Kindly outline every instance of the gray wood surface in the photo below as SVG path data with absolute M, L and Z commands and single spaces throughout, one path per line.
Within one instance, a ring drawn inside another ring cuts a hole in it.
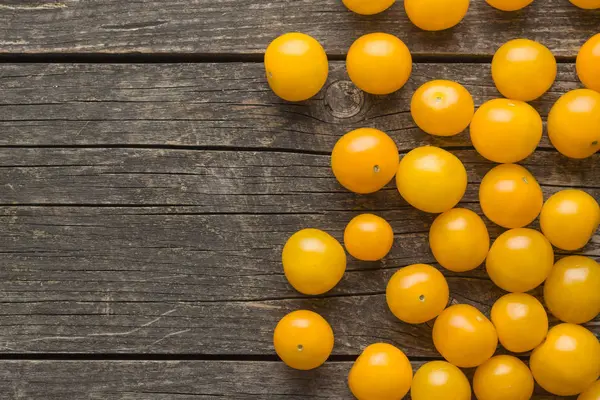
M 419 30 L 408 21 L 401 0 L 387 13 L 372 17 L 362 17 L 349 12 L 342 4 L 341 0 L 275 0 L 264 2 L 245 0 L 166 0 L 128 1 L 125 8 L 122 0 L 97 0 L 93 1 L 71 0 L 52 1 L 46 0 L 1 0 L 0 5 L 0 53 L 48 54 L 53 53 L 110 53 L 247 54 L 260 55 L 273 38 L 288 31 L 302 31 L 312 35 L 322 42 L 327 52 L 332 55 L 344 55 L 354 39 L 363 34 L 375 31 L 382 31 L 395 34 L 405 41 L 414 55 L 490 55 L 503 43 L 513 38 L 524 37 L 541 41 L 559 56 L 575 56 L 579 46 L 596 31 L 600 22 L 600 11 L 587 11 L 579 9 L 564 0 L 537 0 L 530 6 L 519 12 L 507 13 L 496 10 L 479 0 L 473 0 L 465 20 L 458 26 L 448 31 L 432 33 Z

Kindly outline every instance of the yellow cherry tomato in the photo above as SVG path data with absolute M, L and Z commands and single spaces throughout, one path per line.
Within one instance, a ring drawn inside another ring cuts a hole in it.
M 453 27 L 462 21 L 468 11 L 469 5 L 469 0 L 404 0 L 405 11 L 412 23 L 421 29 L 428 31 L 435 31 L 444 30 Z
M 564 323 L 551 328 L 548 333 L 546 340 L 532 352 L 530 359 L 530 368 L 537 383 L 548 392 L 562 396 L 577 395 L 589 387 L 598 379 L 600 372 L 600 344 L 595 335 L 585 328 L 574 324 Z
M 365 15 L 372 15 L 380 13 L 384 11 L 390 7 L 394 4 L 396 0 L 343 0 L 344 5 L 349 9 L 354 12 L 358 14 Z
M 576 61 L 576 68 L 579 78 L 587 88 L 600 92 L 600 33 L 598 33 L 585 42 L 578 53 Z M 599 8 L 600 6 L 600 0 L 598 0 Z
M 322 294 L 332 289 L 342 278 L 346 268 L 346 256 L 344 250 L 338 241 L 326 232 L 316 229 L 304 229 L 297 232 L 290 237 L 283 248 L 282 259 L 285 276 L 291 285 L 302 294 L 313 295 Z
M 541 230 L 554 246 L 564 250 L 572 251 L 582 248 L 587 244 L 598 228 L 600 221 L 600 207 L 597 201 L 590 195 L 582 190 L 574 189 L 567 189 L 554 194 L 545 202 L 540 215 L 540 222 Z
M 433 341 L 437 350 L 447 361 L 459 367 L 466 368 L 476 367 L 492 357 L 497 347 L 498 339 L 496 331 L 492 323 L 478 310 L 472 306 L 464 304 L 458 304 L 449 307 L 442 312 L 435 321 L 433 329 Z
M 577 400 L 600 400 L 600 380 L 598 380 L 582 393 L 578 396 Z
M 449 288 L 445 277 L 434 267 L 424 264 L 416 264 L 402 268 L 395 273 L 388 283 L 386 291 L 386 301 L 393 314 L 402 321 L 413 324 L 423 323 L 433 319 L 443 311 L 449 300 Z
M 558 261 L 554 266 L 544 285 L 544 300 L 550 312 L 561 321 L 580 324 L 593 320 L 600 312 L 600 265 L 591 258 L 582 256 L 568 256 Z
M 480 185 L 479 194 L 480 205 L 485 216 L 493 222 L 505 228 L 518 228 L 526 226 L 535 220 L 540 213 L 543 205 L 543 194 L 539 184 L 530 172 L 522 166 L 514 164 L 502 164 L 491 169 L 484 177 Z
M 447 400 L 450 398 L 453 400 L 471 400 L 471 388 L 468 380 L 462 371 L 452 364 L 442 361 L 432 361 L 421 366 L 415 374 L 411 386 L 411 400 Z
M 532 398 L 534 387 L 534 379 L 527 365 L 517 358 L 509 355 L 498 355 L 490 359 L 478 367 L 475 372 L 473 380 L 473 389 L 478 400 L 528 400 Z
M 529 101 L 537 99 L 545 93 L 553 85 L 557 72 L 556 60 L 548 48 L 537 42 L 527 39 L 515 39 L 504 44 L 495 53 L 492 62 L 492 77 L 497 88 L 503 96 L 514 100 Z
M 361 37 L 352 44 L 347 55 L 346 65 L 348 74 L 353 83 L 360 89 L 368 93 L 379 95 L 390 94 L 402 88 L 407 81 L 412 71 L 412 58 L 409 50 L 400 39 L 392 35 L 384 33 L 371 33 Z
M 348 383 L 352 394 L 359 400 L 401 400 L 409 391 L 413 375 L 411 364 L 405 354 L 399 349 L 392 345 L 384 343 L 374 343 L 365 348 L 352 367 L 349 374 Z
M 456 82 L 445 80 L 436 80 L 425 83 L 415 91 L 411 101 L 411 114 L 417 126 L 427 133 L 439 136 L 452 136 L 460 133 L 468 127 L 474 114 L 474 104 L 473 99 L 469 92 L 463 86 Z
M 450 152 L 434 146 L 424 146 L 413 149 L 401 159 L 396 176 L 397 187 L 402 197 L 415 208 L 430 213 L 440 213 L 450 210 L 460 201 L 466 192 L 467 182 L 467 176 L 465 168 L 461 161 Z
M 318 41 L 306 34 L 293 32 L 285 34 L 275 39 L 267 48 L 264 59 L 267 79 L 270 86 L 276 95 L 287 101 L 301 101 L 309 99 L 318 93 L 324 85 L 328 76 L 328 61 L 325 51 Z
M 473 145 L 480 154 L 489 160 L 499 163 L 513 163 L 523 160 L 534 152 L 541 139 L 543 126 L 541 117 L 535 109 L 525 102 L 500 98 L 488 101 L 481 105 L 474 114 L 470 127 L 470 134 Z
M 526 228 L 517 228 L 502 233 L 491 246 L 486 263 L 487 272 L 493 282 L 501 288 L 509 292 L 526 292 L 540 285 L 548 276 L 554 263 L 554 252 L 550 243 L 540 232 Z
M 391 181 L 396 173 L 399 163 L 399 153 L 395 142 L 386 134 L 379 130 L 371 128 L 362 128 L 350 132 L 341 137 L 335 145 L 332 153 L 331 162 L 334 175 L 341 185 L 351 191 L 362 194 L 371 193 L 378 191 Z
M 600 93 L 589 89 L 576 89 L 561 96 L 551 109 L 548 118 L 548 135 L 554 147 L 565 156 L 578 159 L 590 157 L 600 149 Z
M 600 0 L 569 0 L 571 3 L 580 8 L 585 9 L 596 9 L 600 8 Z
M 492 322 L 496 328 L 500 342 L 504 348 L 512 352 L 519 353 L 529 351 L 538 346 L 546 337 L 548 330 L 548 316 L 542 304 L 534 297 L 525 293 L 510 293 L 503 296 L 494 303 L 491 312 L 491 318 Z
M 331 353 L 334 345 L 334 334 L 328 322 L 320 315 L 311 311 L 305 310 L 299 310 L 290 313 L 283 317 L 276 326 L 274 333 L 274 346 L 277 354 L 285 364 L 292 368 L 303 370 L 308 370 L 316 368 L 323 364 L 327 359 Z
M 440 265 L 451 271 L 458 272 L 465 272 L 476 268 L 484 262 L 489 250 L 490 242 L 489 233 L 483 220 L 473 211 L 462 208 L 454 208 L 438 216 L 431 226 L 429 234 L 429 242 L 433 255 Z
M 514 11 L 519 10 L 527 6 L 533 2 L 533 0 L 485 0 L 488 4 L 497 9 L 504 11 Z
M 346 248 L 351 255 L 359 260 L 368 261 L 373 261 L 380 260 L 388 254 L 392 247 L 394 238 L 392 228 L 386 220 L 378 216 L 371 214 L 361 214 L 351 220 L 345 229 L 344 236 L 344 243 Z

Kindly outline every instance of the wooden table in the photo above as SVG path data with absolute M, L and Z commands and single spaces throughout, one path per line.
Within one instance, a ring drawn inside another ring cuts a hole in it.
M 0 397 L 10 399 L 351 399 L 345 380 L 352 361 L 364 346 L 379 340 L 402 347 L 417 366 L 438 356 L 431 341 L 431 324 L 412 326 L 398 322 L 386 308 L 384 293 L 387 280 L 400 267 L 419 262 L 434 263 L 426 238 L 433 217 L 407 206 L 392 184 L 376 194 L 360 197 L 341 188 L 331 174 L 329 154 L 337 138 L 351 129 L 368 126 L 388 131 L 404 153 L 418 145 L 433 144 L 452 150 L 466 165 L 470 184 L 461 206 L 481 212 L 477 200 L 478 184 L 492 165 L 473 150 L 466 132 L 449 139 L 431 137 L 417 129 L 409 114 L 409 99 L 418 85 L 435 78 L 459 80 L 471 91 L 477 103 L 499 96 L 490 78 L 490 58 L 500 44 L 515 37 L 528 37 L 548 45 L 559 61 L 559 77 L 551 90 L 533 105 L 545 116 L 560 94 L 580 86 L 573 62 L 580 45 L 600 29 L 600 11 L 582 11 L 565 0 L 539 0 L 521 12 L 503 13 L 475 0 L 465 20 L 451 31 L 423 33 L 408 22 L 401 3 L 380 16 L 362 17 L 348 12 L 338 0 L 148 0 L 144 1 L 102 0 L 0 0 L 0 323 Z M 346 222 L 362 211 L 373 211 L 391 221 L 397 237 L 391 253 L 381 264 L 350 261 L 344 279 L 333 291 L 317 298 L 304 297 L 287 285 L 280 262 L 281 246 L 294 231 L 306 227 L 324 228 L 340 240 Z M 304 31 L 322 42 L 332 60 L 330 77 L 325 89 L 315 98 L 302 104 L 285 103 L 270 92 L 263 74 L 262 53 L 271 39 L 287 31 Z M 362 34 L 380 30 L 399 35 L 413 52 L 415 66 L 409 83 L 398 93 L 380 98 L 363 94 L 348 81 L 343 60 L 350 43 Z M 279 362 L 272 348 L 272 330 L 283 314 L 301 308 L 316 310 L 330 320 L 336 335 L 334 354 L 325 366 L 312 372 L 292 371 Z M 568 187 L 579 187 L 600 200 L 600 153 L 580 162 L 558 155 L 545 136 L 537 152 L 522 163 L 537 177 L 546 196 Z M 453 302 L 474 304 L 485 312 L 502 293 L 480 269 L 461 274 L 446 272 Z M 600 258 L 600 237 L 598 233 L 581 253 Z M 585 325 L 600 335 L 600 318 Z M 535 399 L 558 399 L 537 389 Z M 489 223 L 494 238 L 502 231 Z

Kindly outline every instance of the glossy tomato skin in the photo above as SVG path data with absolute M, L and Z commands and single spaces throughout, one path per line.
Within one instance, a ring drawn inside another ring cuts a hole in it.
M 358 400 L 398 400 L 403 398 L 409 391 L 413 375 L 411 364 L 405 354 L 399 349 L 389 344 L 381 343 L 375 343 L 365 348 L 352 367 L 349 374 L 348 381 L 349 386 L 352 393 Z
M 433 331 L 433 341 L 437 350 L 447 361 L 461 368 L 469 368 L 478 366 L 493 356 L 497 346 L 498 340 L 496 331 L 492 323 L 478 310 L 472 306 L 464 304 L 458 304 L 449 307 L 442 312 L 435 321 Z
M 543 127 L 542 120 L 538 112 L 528 104 L 521 101 L 497 98 L 487 101 L 478 108 L 473 117 L 470 127 L 470 134 L 473 145 L 478 152 L 487 159 L 499 163 L 513 163 L 523 160 L 534 152 L 541 139 Z
M 361 194 L 373 193 L 379 190 L 392 180 L 398 168 L 399 162 L 399 153 L 395 142 L 386 134 L 379 130 L 371 128 L 361 128 L 350 132 L 341 137 L 334 146 L 331 159 L 332 170 L 338 182 L 348 190 Z
M 429 244 L 435 258 L 442 267 L 455 272 L 465 272 L 476 268 L 484 262 L 490 248 L 490 240 L 487 228 L 483 220 L 473 211 L 462 208 L 454 208 L 438 216 L 431 226 L 429 234 Z
M 354 12 L 358 14 L 365 15 L 372 15 L 380 13 L 388 9 L 394 4 L 396 0 L 343 0 L 344 5 L 349 9 Z
M 491 169 L 484 177 L 480 185 L 479 198 L 482 210 L 488 219 L 501 226 L 508 229 L 524 227 L 534 221 L 540 213 L 543 205 L 543 194 L 540 186 L 532 174 L 522 166 L 515 164 L 502 164 Z
M 468 127 L 474 114 L 474 102 L 472 97 L 465 87 L 456 82 L 445 80 L 434 80 L 426 83 L 419 87 L 413 95 L 411 102 L 411 114 L 417 126 L 427 133 L 438 136 L 450 136 L 457 135 Z
M 579 159 L 590 157 L 600 149 L 600 93 L 589 89 L 576 89 L 562 95 L 552 107 L 548 116 L 548 135 L 552 144 L 559 152 L 568 157 Z
M 397 187 L 402 197 L 415 208 L 430 213 L 440 213 L 450 210 L 463 198 L 467 185 L 467 176 L 465 167 L 459 159 L 450 152 L 434 146 L 424 146 L 413 149 L 401 159 L 396 176 Z
M 441 361 L 434 361 L 423 364 L 418 370 L 414 376 L 411 387 L 411 400 L 447 400 L 450 398 L 453 400 L 471 400 L 471 388 L 468 380 L 462 371 L 455 366 L 447 362 Z
M 551 328 L 548 333 L 546 340 L 532 352 L 530 360 L 530 368 L 537 383 L 548 392 L 561 396 L 570 396 L 579 394 L 589 387 L 598 379 L 600 372 L 600 344 L 594 334 L 585 328 L 574 324 L 564 323 Z
M 423 323 L 433 319 L 441 313 L 449 302 L 449 288 L 445 277 L 436 269 L 430 265 L 422 264 L 416 264 L 402 268 L 395 273 L 388 283 L 386 291 L 386 300 L 389 307 L 393 314 L 402 321 L 413 324 Z
M 600 221 L 600 207 L 597 201 L 590 195 L 582 190 L 574 189 L 567 189 L 556 193 L 549 198 L 545 203 L 540 214 L 540 225 L 542 231 L 552 244 L 558 248 L 571 251 L 583 248 L 589 241 L 598 228 Z
M 598 33 L 585 42 L 578 53 L 576 61 L 576 68 L 580 81 L 588 88 L 600 92 L 600 72 L 600 33 Z M 600 0 L 598 0 L 598 4 L 600 5 Z
M 527 400 L 531 399 L 534 389 L 534 380 L 530 370 L 522 361 L 515 357 L 507 355 L 498 355 L 490 359 L 478 367 L 475 373 L 473 381 L 473 388 L 478 400 Z
M 571 3 L 580 8 L 585 9 L 596 9 L 600 8 L 600 0 L 569 0 Z
M 269 85 L 276 95 L 287 101 L 301 101 L 309 99 L 318 93 L 324 85 L 328 76 L 328 62 L 326 54 L 319 42 L 310 36 L 302 33 L 293 32 L 282 35 L 271 42 L 266 51 L 264 61 L 267 79 Z
M 331 353 L 334 345 L 334 335 L 330 325 L 325 319 L 318 314 L 307 310 L 298 310 L 288 314 L 281 319 L 275 328 L 273 340 L 276 352 L 285 364 L 292 368 L 302 370 L 308 370 L 316 368 L 323 364 L 327 359 Z
M 285 275 L 291 285 L 302 294 L 313 295 L 322 294 L 332 289 L 342 278 L 346 268 L 346 256 L 344 250 L 338 241 L 326 232 L 316 229 L 303 229 L 292 235 L 285 244 L 282 254 L 282 261 Z
M 404 4 L 407 15 L 411 22 L 422 30 L 431 31 L 438 31 L 451 28 L 460 23 L 467 13 L 469 6 L 469 0 L 404 0 Z
M 395 36 L 385 33 L 372 33 L 360 37 L 351 46 L 347 55 L 346 65 L 348 74 L 352 82 L 360 89 L 368 93 L 376 95 L 384 95 L 392 93 L 402 88 L 407 81 L 412 71 L 412 58 L 409 50 L 401 40 Z
M 577 324 L 585 323 L 595 318 L 600 312 L 600 265 L 590 257 L 578 256 L 567 256 L 558 261 L 554 266 L 544 285 L 544 299 L 548 308 L 553 315 L 562 321 Z
M 526 228 L 519 228 L 506 231 L 500 235 L 492 245 L 486 261 L 486 269 L 492 281 L 501 288 L 509 292 L 526 292 L 539 286 L 548 276 L 554 263 L 554 252 L 550 243 L 540 232 Z
M 525 293 L 510 293 L 503 296 L 494 303 L 491 312 L 491 319 L 497 331 L 500 342 L 504 348 L 512 352 L 517 353 L 529 351 L 538 346 L 546 337 L 548 330 L 548 316 L 542 304 L 534 297 Z
M 600 380 L 598 380 L 578 396 L 577 400 L 600 400 Z
M 486 0 L 487 3 L 493 7 L 502 11 L 515 11 L 524 8 L 533 2 L 533 0 Z
M 346 227 L 344 234 L 344 243 L 349 253 L 354 257 L 360 260 L 367 261 L 374 261 L 379 260 L 386 256 L 392 248 L 394 237 L 392 228 L 386 220 L 378 216 L 371 214 L 361 214 L 351 220 Z
M 504 44 L 495 53 L 492 62 L 492 77 L 498 90 L 504 97 L 515 100 L 532 101 L 543 95 L 553 85 L 557 72 L 557 65 L 554 57 L 548 48 L 537 42 L 527 39 L 515 39 Z

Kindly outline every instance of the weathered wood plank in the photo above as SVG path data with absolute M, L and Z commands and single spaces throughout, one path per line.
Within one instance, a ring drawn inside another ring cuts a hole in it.
M 280 399 L 293 400 L 322 398 L 331 400 L 354 399 L 347 386 L 347 377 L 352 362 L 329 362 L 318 369 L 310 371 L 296 371 L 288 368 L 280 362 L 204 361 L 0 361 L 0 390 L 4 395 L 14 399 L 76 400 L 84 399 L 109 400 L 170 400 L 211 399 L 215 398 L 269 400 Z M 555 400 L 568 398 L 549 395 L 537 386 L 532 400 Z M 415 370 L 425 362 L 418 361 L 412 363 Z M 472 378 L 473 371 L 467 371 L 468 378 Z
M 0 4 L 1 53 L 176 53 L 261 54 L 273 38 L 288 31 L 301 31 L 311 34 L 321 41 L 329 54 L 344 54 L 354 39 L 362 34 L 375 31 L 391 32 L 402 38 L 413 53 L 423 55 L 446 54 L 490 55 L 505 41 L 518 37 L 526 37 L 544 42 L 556 55 L 574 56 L 578 48 L 598 27 L 600 12 L 580 10 L 565 0 L 537 1 L 522 11 L 514 13 L 499 12 L 481 1 L 472 1 L 470 9 L 464 21 L 452 30 L 435 33 L 421 31 L 409 23 L 400 0 L 389 12 L 373 17 L 362 17 L 347 11 L 340 0 L 327 0 L 316 2 L 308 0 L 256 2 L 248 0 L 181 0 L 129 2 L 125 8 L 121 0 L 103 0 L 92 2 L 76 0 L 64 0 L 57 2 L 34 0 L 3 0 Z

